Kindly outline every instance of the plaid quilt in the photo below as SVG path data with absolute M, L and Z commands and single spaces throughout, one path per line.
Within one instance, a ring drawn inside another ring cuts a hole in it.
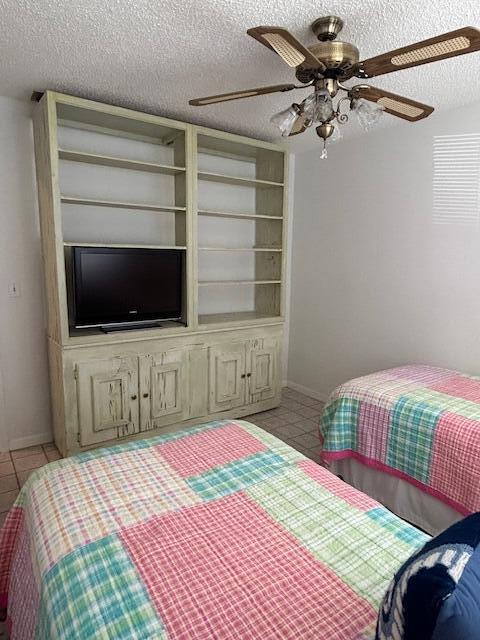
M 323 457 L 325 461 L 353 457 L 365 464 L 406 480 L 436 497 L 464 515 L 480 510 L 480 378 L 445 369 L 422 365 L 411 365 L 391 369 L 352 380 L 338 387 L 330 397 L 322 416 L 320 429 L 323 437 Z
M 0 533 L 0 591 L 3 607 L 7 607 L 12 640 L 161 639 L 190 640 L 300 640 L 365 640 L 374 638 L 378 605 L 395 571 L 428 537 L 268 433 L 245 421 L 220 421 L 193 427 L 181 432 L 96 450 L 52 463 L 34 473 L 25 484 Z

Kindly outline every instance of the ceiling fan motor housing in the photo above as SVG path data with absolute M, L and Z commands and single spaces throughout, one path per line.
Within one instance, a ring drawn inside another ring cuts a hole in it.
M 316 44 L 308 48 L 318 59 L 322 61 L 327 69 L 320 74 L 324 77 L 328 77 L 348 79 L 354 75 L 358 66 L 359 56 L 359 50 L 353 44 L 340 41 L 328 41 Z

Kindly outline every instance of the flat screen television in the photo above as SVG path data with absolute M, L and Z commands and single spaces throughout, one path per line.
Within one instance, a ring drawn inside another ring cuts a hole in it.
M 76 247 L 72 248 L 73 302 L 73 316 L 71 322 L 75 328 L 104 327 L 111 327 L 135 324 L 154 324 L 160 321 L 181 319 L 182 313 L 182 291 L 184 251 L 174 249 L 85 247 Z

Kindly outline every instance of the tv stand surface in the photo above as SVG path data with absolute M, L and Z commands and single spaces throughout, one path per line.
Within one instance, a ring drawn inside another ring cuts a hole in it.
M 156 321 L 149 323 L 130 323 L 120 324 L 113 326 L 103 326 L 99 327 L 100 331 L 106 334 L 114 332 L 123 331 L 129 331 L 156 328 L 168 328 L 180 326 L 185 326 L 185 323 L 178 321 Z

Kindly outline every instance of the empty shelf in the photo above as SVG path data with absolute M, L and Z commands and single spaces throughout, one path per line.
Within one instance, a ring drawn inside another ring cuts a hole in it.
M 281 284 L 281 280 L 235 280 L 219 281 L 216 280 L 212 281 L 199 281 L 198 284 L 200 286 L 214 286 L 247 285 L 258 285 L 277 284 Z
M 67 204 L 117 208 L 139 210 L 162 212 L 185 212 L 187 208 L 183 207 L 172 206 L 152 205 L 148 204 L 124 202 L 118 201 L 100 200 L 71 196 L 61 196 L 61 202 Z
M 198 215 L 204 216 L 219 217 L 246 219 L 283 220 L 283 216 L 272 216 L 264 214 L 252 214 L 244 213 L 226 212 L 207 210 L 198 210 Z
M 264 180 L 232 176 L 208 172 L 198 171 L 198 179 L 203 180 L 243 186 L 268 188 L 283 187 L 283 183 L 268 181 Z
M 274 247 L 199 247 L 199 251 L 211 251 L 234 252 L 282 252 L 282 248 Z
M 204 325 L 239 322 L 249 322 L 259 320 L 274 319 L 281 320 L 280 316 L 252 311 L 242 311 L 238 312 L 234 312 L 213 314 L 201 314 L 198 318 L 199 325 Z
M 156 173 L 160 173 L 170 175 L 174 175 L 185 172 L 185 167 L 181 167 L 141 161 L 102 155 L 70 150 L 59 149 L 58 153 L 60 159 L 91 164 L 121 168 Z

